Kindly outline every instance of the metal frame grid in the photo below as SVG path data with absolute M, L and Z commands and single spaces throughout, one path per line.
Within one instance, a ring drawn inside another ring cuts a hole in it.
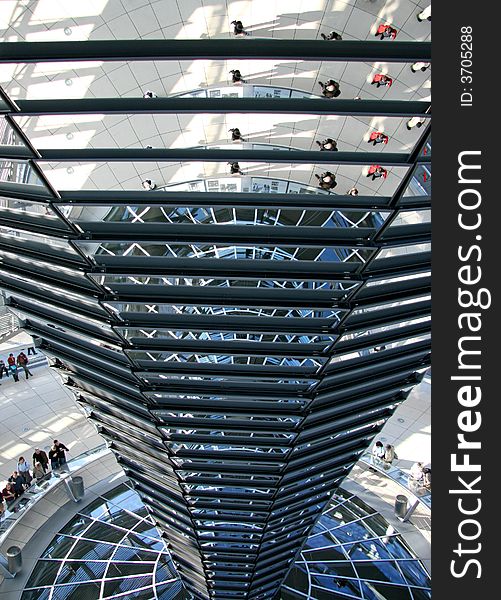
M 29 579 L 22 596 L 22 600 L 51 600 L 66 598 L 84 597 L 114 600 L 132 598 L 155 600 L 181 599 L 189 597 L 184 591 L 171 559 L 158 535 L 155 525 L 136 493 L 123 483 L 103 496 L 99 497 L 77 515 L 62 529 L 43 553 Z
M 20 114 L 213 111 L 321 113 L 427 115 L 430 108 L 427 102 L 290 100 L 235 98 L 98 99 L 12 102 L 1 92 L 0 111 L 21 143 L 0 146 L 8 181 L 0 181 L 0 194 L 9 202 L 0 211 L 0 282 L 10 305 L 55 363 L 112 449 L 164 533 L 175 564 L 186 588 L 197 598 L 265 599 L 274 597 L 329 498 L 397 406 L 421 378 L 430 362 L 430 254 L 429 193 L 411 193 L 417 168 L 429 168 L 429 124 L 411 154 L 377 155 L 378 162 L 407 166 L 407 172 L 392 198 L 359 198 L 329 194 L 246 194 L 161 192 L 61 192 L 50 187 L 38 163 L 48 160 L 134 161 L 145 158 L 135 150 L 35 150 L 13 118 Z M 101 43 L 31 43 L 25 46 L 1 44 L 0 61 L 84 60 L 101 51 L 100 60 L 115 60 L 117 50 L 142 58 L 170 59 L 154 44 L 141 41 L 101 48 Z M 368 164 L 370 153 L 281 151 L 259 148 L 231 152 L 232 158 L 285 162 Z M 228 150 L 142 150 L 149 161 L 227 160 Z M 389 45 L 348 41 L 352 60 L 386 60 Z M 393 59 L 408 62 L 429 57 L 428 43 L 392 43 Z M 232 52 L 234 39 L 183 45 L 190 57 Z M 259 44 L 259 56 L 291 52 L 299 59 L 303 45 L 272 41 Z M 308 42 L 326 60 L 339 60 L 337 45 Z M 411 214 L 425 215 L 414 222 Z
M 108 599 L 181 600 L 192 596 L 183 590 L 168 553 L 163 547 L 163 543 L 138 495 L 125 484 L 121 484 L 83 509 L 57 534 L 34 567 L 21 600 L 52 600 L 65 598 Z M 332 499 L 312 532 L 280 591 L 281 598 L 288 600 L 325 598 L 361 600 L 373 598 L 376 593 L 401 600 L 429 600 L 431 593 L 429 577 L 421 562 L 417 560 L 400 535 L 376 512 L 355 496 L 340 489 Z M 151 585 L 143 585 L 147 578 Z

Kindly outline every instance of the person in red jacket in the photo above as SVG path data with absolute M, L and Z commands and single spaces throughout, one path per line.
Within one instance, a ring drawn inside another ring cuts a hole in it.
M 383 40 L 384 38 L 388 38 L 395 39 L 397 34 L 397 30 L 390 25 L 388 24 L 382 24 L 380 25 L 379 25 L 377 30 L 375 34 L 376 37 L 380 36 L 380 39 Z
M 387 144 L 389 140 L 389 137 L 385 134 L 382 132 L 376 131 L 371 133 L 369 138 L 368 143 L 372 142 L 374 146 L 379 143 L 382 143 Z
M 391 87 L 392 83 L 393 83 L 393 79 L 387 75 L 380 73 L 374 75 L 373 82 L 372 80 L 371 85 L 376 84 L 377 84 L 378 89 L 380 86 L 386 86 Z
M 388 172 L 386 169 L 379 165 L 371 165 L 366 176 L 369 177 L 373 176 L 372 177 L 372 181 L 373 181 L 377 178 L 383 177 L 385 179 L 387 178 Z

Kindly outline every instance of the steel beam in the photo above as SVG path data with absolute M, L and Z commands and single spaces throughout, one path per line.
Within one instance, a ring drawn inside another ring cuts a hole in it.
M 404 153 L 374 152 L 325 152 L 314 150 L 275 150 L 263 148 L 247 149 L 236 149 L 232 148 L 218 149 L 201 147 L 197 148 L 159 148 L 155 149 L 135 148 L 126 148 L 39 149 L 40 156 L 39 161 L 44 162 L 229 162 L 236 161 L 277 163 L 343 165 L 363 165 L 380 164 L 391 166 L 411 167 L 415 164 L 409 160 L 409 155 Z M 430 158 L 426 157 L 421 162 L 430 163 Z
M 285 208 L 315 210 L 322 209 L 335 210 L 340 209 L 381 211 L 388 207 L 392 198 L 388 196 L 356 196 L 327 193 L 319 190 L 317 194 L 307 193 L 270 193 L 258 192 L 252 193 L 240 192 L 236 193 L 226 192 L 196 192 L 164 189 L 156 189 L 154 195 L 150 191 L 96 190 L 60 191 L 61 198 L 52 203 L 67 206 L 153 206 L 157 205 L 175 207 L 183 206 L 208 207 Z M 414 197 L 405 197 L 405 209 L 412 210 L 429 209 L 431 205 L 431 196 L 416 196 Z
M 41 100 L 18 100 L 16 104 L 20 110 L 13 115 L 18 116 L 103 114 L 227 114 L 231 113 L 252 114 L 256 113 L 271 114 L 362 116 L 391 116 L 395 117 L 430 116 L 431 103 L 425 101 L 371 100 L 308 98 L 281 99 L 257 98 L 186 98 L 176 97 L 147 99 L 130 97 L 118 98 L 49 99 Z
M 214 60 L 241 59 L 306 60 L 356 62 L 402 62 L 431 61 L 431 42 L 395 41 L 391 43 L 382 43 L 378 41 L 344 41 L 340 43 L 326 43 L 320 40 L 249 39 L 243 41 L 238 39 L 200 39 L 196 40 L 164 39 L 157 40 L 145 39 L 131 40 L 103 40 L 60 42 L 2 42 L 0 49 L 0 63 L 30 63 L 76 61 L 109 61 L 184 60 L 209 59 Z

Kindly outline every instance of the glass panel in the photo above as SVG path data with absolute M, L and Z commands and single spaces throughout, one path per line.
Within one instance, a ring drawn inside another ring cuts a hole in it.
M 380 600 L 384 597 L 384 600 L 412 600 L 412 598 L 407 587 L 393 586 L 377 583 L 362 582 L 362 591 L 366 600 Z
M 23 146 L 25 145 L 22 139 L 9 123 L 5 117 L 0 116 L 0 145 L 11 146 Z
M 82 584 L 60 586 L 54 589 L 52 600 L 87 600 L 98 597 L 100 587 L 100 583 L 86 583 Z
M 56 582 L 57 584 L 88 581 L 98 579 L 99 579 L 103 576 L 106 570 L 107 564 L 103 562 L 94 562 L 88 561 L 84 562 L 66 561 L 62 566 Z
M 152 585 L 152 580 L 151 576 L 128 577 L 127 579 L 120 579 L 113 581 L 109 581 L 105 582 L 104 591 L 104 596 L 108 596 L 114 594 L 129 592 L 136 589 Z
M 41 560 L 37 561 L 37 567 L 28 579 L 26 586 L 28 588 L 40 586 L 52 585 L 56 579 L 59 570 L 62 564 L 58 561 L 48 560 Z
M 417 165 L 414 169 L 413 176 L 406 189 L 403 197 L 416 196 L 427 196 L 431 195 L 431 164 L 423 164 L 421 165 Z
M 44 186 L 44 184 L 29 162 L 22 161 L 18 161 L 0 160 L 0 182 L 8 182 L 20 184 L 28 184 L 40 186 Z

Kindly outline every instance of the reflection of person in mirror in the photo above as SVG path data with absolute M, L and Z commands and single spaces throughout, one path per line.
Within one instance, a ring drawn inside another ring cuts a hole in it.
M 388 24 L 381 24 L 377 29 L 376 33 L 375 34 L 376 37 L 380 37 L 381 40 L 388 38 L 395 39 L 395 38 L 397 34 L 397 30 L 390 25 Z
M 230 23 L 234 26 L 233 32 L 235 36 L 244 36 L 249 34 L 246 32 L 242 23 L 243 22 L 239 20 L 235 20 Z
M 230 174 L 233 175 L 233 174 L 244 175 L 243 171 L 242 171 L 238 162 L 230 162 L 228 163 L 230 166 Z
M 387 178 L 388 172 L 386 169 L 379 165 L 371 165 L 366 176 L 367 177 L 372 177 L 372 181 L 373 181 L 377 178 L 381 178 L 381 177 L 385 179 Z
M 431 63 L 423 62 L 416 62 L 411 65 L 411 70 L 414 74 L 415 73 L 420 70 L 424 72 L 430 68 L 431 67 Z
M 415 127 L 419 128 L 424 124 L 425 120 L 424 118 L 415 116 L 417 117 L 413 117 L 407 121 L 406 126 L 407 130 L 411 130 Z
M 154 181 L 150 179 L 145 179 L 142 183 L 142 187 L 146 190 L 154 190 L 156 187 L 156 185 Z
M 372 85 L 376 84 L 378 88 L 382 86 L 392 87 L 391 86 L 393 82 L 393 79 L 387 75 L 379 73 L 374 75 L 373 80 L 370 85 Z
M 232 83 L 245 83 L 245 81 L 242 77 L 240 70 L 236 69 L 234 69 L 229 71 L 230 74 L 232 74 Z
M 337 185 L 336 178 L 334 174 L 328 171 L 326 171 L 320 175 L 316 174 L 314 175 L 318 180 L 318 184 L 322 189 L 329 190 L 335 188 Z
M 418 12 L 417 19 L 420 23 L 421 22 L 425 20 L 431 21 L 431 5 L 429 5 L 429 6 L 419 13 Z
M 385 133 L 378 131 L 376 131 L 371 133 L 369 137 L 368 143 L 373 143 L 373 147 L 380 143 L 388 144 L 389 138 Z
M 326 84 L 320 81 L 318 83 L 322 90 L 322 94 L 327 98 L 334 98 L 340 96 L 340 88 L 339 83 L 332 79 L 329 79 Z
M 232 128 L 228 130 L 230 131 L 232 135 L 232 141 L 239 141 L 243 142 L 245 141 L 240 132 L 239 128 Z
M 337 146 L 337 142 L 331 138 L 328 138 L 321 142 L 317 140 L 316 143 L 320 148 L 321 151 L 336 151 L 338 150 Z
M 323 40 L 328 41 L 333 41 L 331 40 L 340 41 L 342 40 L 342 36 L 336 32 L 332 31 L 327 35 L 323 33 L 320 34 Z

